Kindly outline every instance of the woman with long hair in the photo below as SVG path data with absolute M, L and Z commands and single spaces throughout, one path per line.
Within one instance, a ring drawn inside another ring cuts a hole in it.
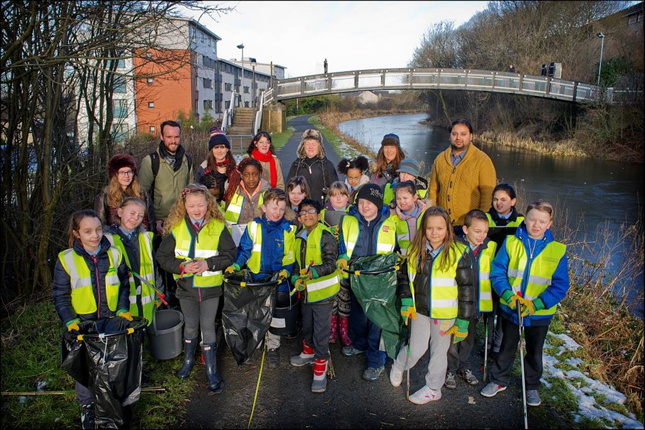
M 268 182 L 271 188 L 285 189 L 285 185 L 282 170 L 281 160 L 275 154 L 275 150 L 273 146 L 270 134 L 264 131 L 259 131 L 253 138 L 244 157 L 250 157 L 260 162 L 262 166 L 262 178 Z
M 383 190 L 385 185 L 392 182 L 398 175 L 396 172 L 399 167 L 401 160 L 405 158 L 405 154 L 400 145 L 400 138 L 395 134 L 392 133 L 385 135 L 381 143 L 381 147 L 378 152 L 376 164 L 370 180 L 380 186 Z
M 216 133 L 211 136 L 208 144 L 209 150 L 206 160 L 198 167 L 196 174 L 196 182 L 206 186 L 221 206 L 224 201 L 226 205 L 230 200 L 240 182 L 240 177 L 234 157 L 231 151 L 231 146 L 225 134 L 221 133 Z

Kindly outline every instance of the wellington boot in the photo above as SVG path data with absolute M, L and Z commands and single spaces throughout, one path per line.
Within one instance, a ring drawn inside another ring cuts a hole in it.
M 329 340 L 329 344 L 336 343 L 338 336 L 338 316 L 336 315 L 332 315 L 331 318 L 331 328 L 330 333 Z
M 177 377 L 181 379 L 185 379 L 189 377 L 193 366 L 195 361 L 195 353 L 197 345 L 196 339 L 184 339 L 184 362 L 181 368 L 177 373 Z
M 204 349 L 203 353 L 206 367 L 207 378 L 208 380 L 209 394 L 218 394 L 222 392 L 223 388 L 223 382 L 220 376 L 217 372 L 216 359 L 216 344 L 215 343 L 211 344 L 204 344 Z
M 290 360 L 291 365 L 298 367 L 314 363 L 314 352 L 312 348 L 307 345 L 304 339 L 302 340 L 303 348 L 302 352 L 298 355 L 292 356 Z
M 349 336 L 348 328 L 349 322 L 348 318 L 346 317 L 339 316 L 340 336 L 341 341 L 344 346 L 348 346 L 352 345 L 352 342 Z
M 313 371 L 314 375 L 311 390 L 314 393 L 323 393 L 326 391 L 327 379 L 327 372 L 328 360 L 320 359 L 315 359 Z

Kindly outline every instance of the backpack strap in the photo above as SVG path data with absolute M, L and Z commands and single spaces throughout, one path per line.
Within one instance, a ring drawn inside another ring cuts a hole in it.
M 184 154 L 186 158 L 187 162 L 187 184 L 191 184 L 193 182 L 191 179 L 190 175 L 190 171 L 192 167 L 192 159 L 188 152 L 185 152 Z
M 154 194 L 156 177 L 159 171 L 160 167 L 160 161 L 158 152 L 154 150 L 154 152 L 150 154 L 152 171 L 153 177 L 149 194 L 150 196 L 150 200 L 154 206 Z

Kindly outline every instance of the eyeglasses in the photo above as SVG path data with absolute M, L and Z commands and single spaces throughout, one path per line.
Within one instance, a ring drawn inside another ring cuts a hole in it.
M 303 216 L 307 214 L 316 214 L 318 213 L 316 209 L 312 208 L 311 209 L 299 211 L 299 216 Z
M 116 174 L 123 177 L 124 176 L 132 176 L 134 172 L 132 171 L 120 171 Z

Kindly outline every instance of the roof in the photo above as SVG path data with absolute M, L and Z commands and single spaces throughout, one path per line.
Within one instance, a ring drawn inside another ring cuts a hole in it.
M 192 19 L 188 20 L 189 24 L 193 25 L 217 40 L 222 40 L 221 38 L 214 33 L 209 30 L 203 25 L 196 21 Z
M 220 58 L 221 59 L 217 59 L 217 61 L 228 64 L 237 68 L 241 69 L 241 65 L 231 61 L 222 59 Z M 270 75 L 256 70 L 255 73 L 259 75 L 262 75 L 267 77 L 271 77 Z M 251 68 L 244 67 L 244 69 L 248 71 L 253 72 L 253 69 Z

